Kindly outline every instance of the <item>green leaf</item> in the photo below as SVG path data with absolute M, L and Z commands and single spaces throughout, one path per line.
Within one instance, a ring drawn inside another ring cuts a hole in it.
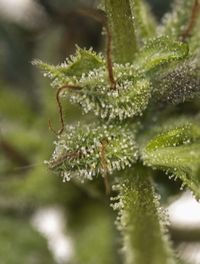
M 114 209 L 119 210 L 118 223 L 118 227 L 123 236 L 123 250 L 126 264 L 171 264 L 175 263 L 172 252 L 169 246 L 168 239 L 165 226 L 166 222 L 164 211 L 160 209 L 158 198 L 155 192 L 147 170 L 141 167 L 134 167 L 124 173 L 122 177 L 120 177 L 118 182 L 113 189 L 119 191 L 119 195 L 117 198 L 113 198 L 114 201 L 117 200 L 117 202 L 113 204 Z
M 87 50 L 78 48 L 76 54 L 68 59 L 63 63 L 60 65 L 56 66 L 50 65 L 39 60 L 37 60 L 33 61 L 33 64 L 40 68 L 44 73 L 44 76 L 48 76 L 52 81 L 53 79 L 52 86 L 57 87 L 58 87 L 71 81 L 73 82 L 78 79 L 84 74 L 86 75 L 92 70 L 97 69 L 103 66 L 104 65 L 104 61 L 101 55 L 97 54 L 91 50 Z
M 113 53 L 115 62 L 119 63 L 123 63 L 132 62 L 134 56 L 137 49 L 136 44 L 136 40 L 134 24 L 129 0 L 104 0 L 105 4 L 105 9 L 107 14 L 109 26 L 111 31 L 111 34 L 113 42 Z
M 70 180 L 72 178 L 76 178 L 82 181 L 85 179 L 91 179 L 99 174 L 105 175 L 106 174 L 111 174 L 116 170 L 120 170 L 131 166 L 131 164 L 135 162 L 137 158 L 137 149 L 135 142 L 134 131 L 125 126 L 109 125 L 94 126 L 82 125 L 79 124 L 75 127 L 71 126 L 61 135 L 56 143 L 56 147 L 51 160 L 48 163 L 49 167 L 54 170 L 59 171 L 66 181 Z
M 193 142 L 200 138 L 200 127 L 194 124 L 189 123 L 184 124 L 186 125 L 179 126 L 173 129 L 171 129 L 157 136 L 151 141 L 146 145 L 146 150 L 149 151 L 154 151 L 160 148 L 179 146 L 185 144 Z
M 134 22 L 136 34 L 138 45 L 141 45 L 141 43 L 144 43 L 147 38 L 150 38 L 154 36 L 155 35 L 156 27 L 156 22 L 154 17 L 152 13 L 148 4 L 142 0 L 129 0 L 130 4 L 132 15 L 134 18 L 133 22 Z
M 142 153 L 142 158 L 145 164 L 152 167 L 162 169 L 171 174 L 179 178 L 183 181 L 183 185 L 185 185 L 192 190 L 195 196 L 200 200 L 200 179 L 199 175 L 200 171 L 200 127 L 197 123 L 193 122 L 187 122 L 183 125 L 175 125 L 176 121 L 173 122 L 170 129 L 167 129 L 160 133 L 154 136 L 146 143 Z
M 188 45 L 180 42 L 174 41 L 167 37 L 160 37 L 148 41 L 144 47 L 142 48 L 140 52 L 138 52 L 135 58 L 134 63 L 135 68 L 141 71 L 146 72 L 155 71 L 164 66 L 163 65 L 163 64 L 167 64 L 178 61 L 185 58 L 188 54 Z

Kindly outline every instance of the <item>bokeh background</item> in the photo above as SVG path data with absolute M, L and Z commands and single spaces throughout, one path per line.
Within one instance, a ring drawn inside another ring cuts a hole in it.
M 55 139 L 55 135 L 48 129 L 48 119 L 52 121 L 55 126 L 59 126 L 59 119 L 56 107 L 55 92 L 41 74 L 31 63 L 33 59 L 38 58 L 49 63 L 56 64 L 63 62 L 66 57 L 75 52 L 75 45 L 88 48 L 92 47 L 97 51 L 102 51 L 104 47 L 104 36 L 102 36 L 102 25 L 88 17 L 82 16 L 76 11 L 82 8 L 94 8 L 99 4 L 96 0 L 0 0 L 0 264 L 52 264 L 118 264 L 122 263 L 119 250 L 120 238 L 113 225 L 115 214 L 109 206 L 109 200 L 105 195 L 104 187 L 101 179 L 97 179 L 93 182 L 82 185 L 74 182 L 63 183 L 61 178 L 48 170 L 44 163 L 50 157 L 54 147 L 52 143 Z M 165 178 L 157 182 L 158 190 L 161 194 L 163 205 L 168 207 L 170 219 L 172 223 L 170 230 L 171 238 L 181 257 L 187 263 L 196 264 L 200 263 L 200 207 L 188 193 L 182 193 L 180 197 L 179 184 L 170 182 Z M 152 10 L 159 22 L 164 12 L 170 10 L 170 0 L 149 0 Z M 65 101 L 64 106 L 65 119 L 67 123 L 73 123 L 82 118 L 80 110 L 74 107 Z

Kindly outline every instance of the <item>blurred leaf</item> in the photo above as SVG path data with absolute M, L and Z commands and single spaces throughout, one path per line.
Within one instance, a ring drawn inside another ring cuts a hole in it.
M 3 264 L 20 264 L 24 263 L 31 264 L 42 264 L 46 263 L 51 264 L 55 263 L 47 248 L 47 242 L 35 231 L 33 229 L 29 223 L 24 219 L 15 218 L 7 216 L 1 216 L 0 221 L 0 262 Z
M 1 84 L 0 93 L 0 114 L 1 118 L 12 120 L 13 122 L 17 121 L 18 123 L 20 122 L 26 125 L 30 124 L 35 119 L 36 115 L 35 111 L 34 110 L 31 106 L 29 101 L 21 94 L 16 90 L 8 88 L 5 88 L 5 84 Z
M 89 205 L 87 202 L 87 206 L 82 208 L 81 212 L 79 212 L 79 219 L 76 220 L 78 221 L 74 230 L 75 246 L 75 250 L 76 254 L 75 257 L 74 264 L 81 264 L 85 263 L 90 264 L 114 264 L 118 263 L 116 251 L 116 245 L 114 244 L 115 236 L 116 235 L 113 226 L 113 218 L 108 209 L 104 207 L 104 208 L 98 203 Z
M 175 39 L 179 39 L 179 38 L 188 24 L 192 13 L 192 8 L 196 0 L 175 0 L 173 4 L 172 11 L 171 13 L 168 13 L 164 16 L 163 21 L 163 26 L 161 30 L 161 31 L 163 35 L 167 35 L 172 37 Z

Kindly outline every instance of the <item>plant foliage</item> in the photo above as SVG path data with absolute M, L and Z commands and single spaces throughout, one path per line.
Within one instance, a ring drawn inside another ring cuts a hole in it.
M 86 179 L 92 179 L 100 174 L 106 179 L 110 173 L 110 181 L 115 191 L 119 192 L 118 196 L 113 198 L 115 208 L 119 209 L 118 226 L 123 235 L 123 249 L 125 253 L 125 264 L 146 264 L 175 263 L 175 259 L 168 243 L 163 213 L 159 208 L 159 202 L 153 186 L 154 170 L 161 170 L 180 179 L 184 185 L 191 190 L 196 197 L 200 200 L 200 146 L 199 105 L 200 85 L 199 62 L 200 49 L 199 45 L 200 33 L 199 27 L 200 21 L 200 3 L 196 0 L 176 0 L 170 13 L 165 16 L 161 25 L 157 25 L 146 3 L 139 0 L 106 0 L 102 2 L 104 11 L 95 11 L 101 18 L 107 34 L 106 55 L 97 54 L 93 51 L 77 48 L 77 53 L 60 65 L 54 66 L 38 61 L 33 62 L 51 79 L 52 88 L 57 89 L 57 102 L 59 107 L 62 124 L 64 123 L 60 97 L 67 98 L 73 104 L 79 105 L 85 114 L 91 113 L 97 119 L 91 124 L 82 122 L 77 125 L 63 127 L 60 131 L 53 156 L 48 163 L 50 169 L 61 172 L 64 180 L 75 179 L 82 181 Z

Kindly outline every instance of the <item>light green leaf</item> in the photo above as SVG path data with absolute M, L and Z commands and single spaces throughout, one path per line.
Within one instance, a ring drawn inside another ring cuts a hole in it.
M 116 198 L 112 198 L 117 201 L 113 205 L 114 209 L 119 210 L 118 223 L 118 227 L 123 236 L 123 250 L 126 264 L 174 264 L 175 262 L 169 244 L 165 226 L 166 222 L 164 210 L 161 210 L 158 198 L 156 194 L 147 170 L 141 167 L 134 167 L 124 173 L 123 176 L 119 177 L 119 182 L 114 186 L 114 190 L 119 191 L 119 196 Z
M 164 131 L 156 135 L 149 140 L 145 145 L 142 155 L 143 160 L 146 165 L 164 170 L 175 176 L 180 178 L 183 182 L 183 184 L 190 188 L 198 199 L 200 199 L 200 126 L 196 123 L 188 122 L 183 125 L 178 125 Z
M 63 63 L 61 65 L 55 66 L 45 63 L 39 60 L 37 60 L 33 61 L 33 64 L 40 68 L 44 73 L 44 76 L 48 76 L 52 81 L 53 79 L 52 86 L 57 87 L 58 87 L 69 82 L 73 82 L 78 79 L 84 74 L 86 75 L 92 70 L 97 69 L 103 66 L 104 65 L 104 61 L 102 56 L 98 54 L 97 54 L 91 50 L 87 50 L 78 48 L 76 54 L 68 59 Z
M 166 37 L 160 37 L 151 40 L 146 43 L 146 44 L 136 56 L 133 64 L 135 68 L 141 71 L 146 72 L 158 70 L 164 64 L 169 64 L 169 63 L 178 61 L 185 58 L 188 54 L 188 45 L 177 41 L 172 41 L 170 38 Z

